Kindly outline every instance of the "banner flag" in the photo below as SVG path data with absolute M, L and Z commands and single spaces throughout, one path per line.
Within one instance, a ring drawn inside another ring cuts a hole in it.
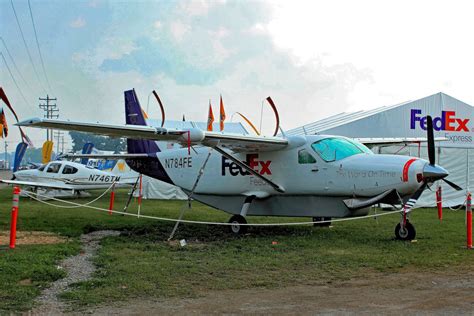
M 222 95 L 220 95 L 220 131 L 223 131 L 224 129 L 224 122 L 226 118 L 225 109 L 224 111 L 224 106 L 222 98 Z
M 91 154 L 92 150 L 94 146 L 94 144 L 89 142 L 87 143 L 85 143 L 82 150 L 82 154 Z M 81 164 L 86 165 L 87 165 L 89 159 L 87 158 L 82 158 L 81 160 Z
M 42 163 L 45 164 L 51 161 L 51 158 L 53 146 L 53 142 L 51 141 L 45 141 L 42 148 Z
M 19 168 L 22 160 L 26 152 L 26 150 L 28 146 L 28 144 L 24 142 L 22 142 L 17 145 L 15 155 L 14 161 L 14 165 L 13 172 L 19 171 L 18 170 Z
M 209 108 L 207 124 L 207 131 L 213 131 L 213 127 L 214 117 L 212 109 L 211 103 L 209 100 Z

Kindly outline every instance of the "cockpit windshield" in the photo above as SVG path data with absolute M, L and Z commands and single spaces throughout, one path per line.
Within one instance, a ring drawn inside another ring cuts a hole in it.
M 369 148 L 360 143 L 348 139 L 342 138 L 338 138 L 334 137 L 332 138 L 327 138 L 316 142 L 311 145 L 313 149 L 321 158 L 327 162 L 337 161 L 354 155 L 366 153 L 367 154 L 372 154 Z

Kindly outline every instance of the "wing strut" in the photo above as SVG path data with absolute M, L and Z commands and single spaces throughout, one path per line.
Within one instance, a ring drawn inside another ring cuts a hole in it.
M 222 155 L 229 159 L 235 163 L 240 167 L 244 169 L 253 175 L 262 180 L 271 186 L 277 191 L 281 193 L 285 193 L 285 189 L 281 186 L 277 184 L 265 177 L 261 175 L 257 172 L 251 168 L 245 163 L 236 158 L 221 148 L 215 145 L 214 149 Z

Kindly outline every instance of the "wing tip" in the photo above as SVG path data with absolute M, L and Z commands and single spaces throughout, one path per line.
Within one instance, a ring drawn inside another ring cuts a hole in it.
M 42 120 L 41 118 L 35 117 L 34 118 L 30 118 L 22 121 L 20 121 L 13 125 L 18 126 L 29 126 L 34 125 L 41 122 Z

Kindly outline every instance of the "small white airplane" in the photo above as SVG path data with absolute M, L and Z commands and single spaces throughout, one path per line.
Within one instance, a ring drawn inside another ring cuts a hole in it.
M 111 172 L 107 172 L 92 168 L 79 163 L 68 161 L 52 161 L 36 169 L 21 170 L 14 173 L 12 180 L 0 180 L 1 182 L 9 184 L 25 186 L 36 188 L 72 190 L 76 192 L 80 191 L 96 189 L 104 189 L 110 187 L 114 182 L 117 187 L 128 186 L 136 183 L 137 177 L 124 177 L 119 174 Z
M 242 233 L 246 231 L 246 215 L 326 218 L 325 219 L 367 215 L 371 206 L 380 203 L 404 205 L 406 210 L 394 233 L 398 239 L 410 240 L 415 238 L 416 230 L 408 220 L 407 215 L 423 191 L 433 182 L 442 179 L 454 188 L 460 190 L 458 186 L 445 179 L 449 172 L 435 164 L 435 151 L 431 116 L 426 118 L 428 130 L 429 161 L 414 157 L 391 155 L 375 155 L 361 142 L 344 137 L 327 135 L 314 135 L 283 137 L 269 137 L 231 134 L 201 130 L 196 128 L 180 129 L 147 126 L 141 108 L 134 90 L 125 91 L 126 125 L 114 125 L 99 123 L 90 123 L 34 118 L 19 122 L 18 126 L 35 127 L 85 132 L 127 138 L 128 153 L 126 157 L 127 164 L 135 171 L 180 187 L 198 201 L 234 215 L 230 219 L 232 233 Z M 161 151 L 155 141 L 169 141 L 183 144 L 183 149 Z M 408 140 L 371 140 L 365 140 L 369 144 L 403 143 Z

